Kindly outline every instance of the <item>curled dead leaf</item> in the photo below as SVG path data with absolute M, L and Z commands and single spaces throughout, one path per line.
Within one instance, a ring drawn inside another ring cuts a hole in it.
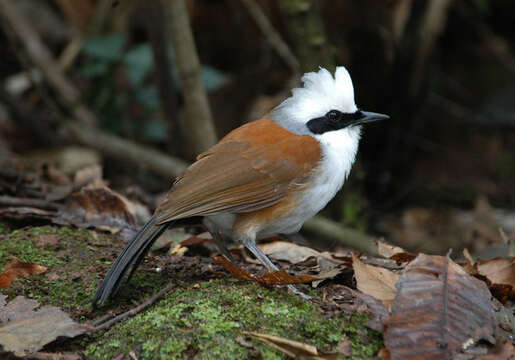
M 359 259 L 359 257 L 353 254 L 353 266 L 358 290 L 377 299 L 382 301 L 387 308 L 390 308 L 397 291 L 396 284 L 400 276 L 400 275 L 386 269 L 372 265 L 366 264 Z
M 244 269 L 240 268 L 236 266 L 226 258 L 222 256 L 212 256 L 212 260 L 220 264 L 235 278 L 245 280 L 253 281 L 270 285 L 282 285 L 291 284 L 306 283 L 318 280 L 315 276 L 300 274 L 295 276 L 288 274 L 282 270 L 276 271 L 267 271 L 264 275 L 260 276 L 252 274 Z
M 385 258 L 394 260 L 400 262 L 410 262 L 417 256 L 408 252 L 400 247 L 389 244 L 380 240 L 377 240 L 376 243 L 378 250 L 379 255 Z
M 10 285 L 14 281 L 20 278 L 27 277 L 31 275 L 37 275 L 45 272 L 47 269 L 46 267 L 35 263 L 29 263 L 23 262 L 16 258 L 12 258 L 6 267 L 4 271 L 0 276 L 0 288 L 4 288 Z
M 505 302 L 508 298 L 515 299 L 515 258 L 495 258 L 490 260 L 478 263 L 477 265 L 478 273 L 486 277 L 491 283 L 491 289 L 494 294 L 500 301 Z

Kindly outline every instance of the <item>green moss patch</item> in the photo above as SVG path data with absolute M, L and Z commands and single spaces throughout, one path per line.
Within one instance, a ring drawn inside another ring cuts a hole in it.
M 104 334 L 98 342 L 88 346 L 85 354 L 96 358 L 109 359 L 120 354 L 128 354 L 133 350 L 140 359 L 180 359 L 190 357 L 201 359 L 241 359 L 252 358 L 279 359 L 285 357 L 280 352 L 256 340 L 249 339 L 243 331 L 254 331 L 278 336 L 315 345 L 319 351 L 326 353 L 334 353 L 338 342 L 344 334 L 352 341 L 353 359 L 370 359 L 378 351 L 382 344 L 380 334 L 364 329 L 365 316 L 357 314 L 341 314 L 337 316 L 328 317 L 314 304 L 275 288 L 270 289 L 256 284 L 228 279 L 206 281 L 199 286 L 181 284 L 176 290 L 150 309 L 128 321 L 117 325 Z M 253 346 L 244 346 L 248 340 Z
M 90 303 L 98 284 L 124 245 L 118 236 L 67 227 L 46 226 L 30 227 L 13 230 L 3 223 L 0 227 L 0 272 L 13 256 L 27 262 L 34 262 L 48 267 L 48 272 L 18 280 L 0 291 L 11 299 L 19 295 L 38 300 L 41 305 L 56 305 L 81 322 L 103 316 L 108 310 L 121 313 L 137 305 L 172 281 L 177 285 L 174 291 L 144 312 L 103 332 L 56 343 L 47 349 L 54 351 L 71 351 L 91 359 L 110 359 L 122 353 L 127 359 L 132 351 L 141 359 L 174 359 L 183 358 L 214 359 L 245 359 L 249 358 L 276 359 L 284 358 L 283 354 L 267 345 L 244 334 L 245 331 L 261 332 L 307 343 L 316 346 L 322 353 L 336 353 L 338 343 L 344 334 L 352 345 L 352 359 L 372 359 L 382 345 L 381 335 L 362 326 L 367 319 L 361 314 L 327 314 L 312 302 L 307 302 L 280 289 L 232 279 L 225 276 L 220 267 L 202 258 L 149 256 L 130 282 L 123 287 L 119 296 L 101 308 L 93 311 Z M 156 265 L 165 269 L 160 274 L 152 270 Z
M 90 304 L 98 283 L 102 279 L 111 263 L 123 245 L 118 237 L 87 230 L 76 229 L 68 227 L 42 226 L 38 227 L 28 227 L 11 231 L 5 231 L 0 236 L 0 268 L 1 272 L 13 256 L 25 262 L 33 262 L 48 267 L 47 273 L 17 280 L 1 291 L 11 299 L 19 295 L 38 300 L 41 305 L 53 305 L 58 306 L 77 320 L 84 320 L 98 316 L 104 311 L 92 311 Z M 129 285 L 127 291 L 131 291 L 133 296 L 117 304 L 122 309 L 133 305 L 127 301 L 138 301 L 158 290 L 167 281 L 161 275 L 149 271 L 137 273 Z

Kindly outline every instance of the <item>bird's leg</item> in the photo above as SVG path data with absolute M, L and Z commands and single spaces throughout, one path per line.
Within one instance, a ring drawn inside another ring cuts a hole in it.
M 217 246 L 222 255 L 224 255 L 227 259 L 233 263 L 235 263 L 235 260 L 226 245 L 226 243 L 221 232 L 217 230 L 216 226 L 210 221 L 206 218 L 205 218 L 203 223 L 206 228 L 213 238 L 214 239 Z
M 255 241 L 244 241 L 243 243 L 247 249 L 253 253 L 254 255 L 267 269 L 275 271 L 279 271 L 279 268 L 256 246 Z M 305 294 L 300 291 L 293 285 L 289 284 L 290 285 L 286 285 L 289 291 L 297 295 L 306 300 L 312 299 L 311 297 Z
M 219 250 L 225 257 L 233 263 L 235 263 L 235 260 L 230 251 L 225 244 L 226 244 L 222 234 L 218 231 L 214 231 L 209 233 L 212 235 Z

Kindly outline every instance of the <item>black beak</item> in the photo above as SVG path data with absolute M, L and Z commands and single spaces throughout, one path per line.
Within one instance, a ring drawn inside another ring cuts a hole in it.
M 361 111 L 362 117 L 356 120 L 355 121 L 352 125 L 359 125 L 363 124 L 377 121 L 390 119 L 391 118 L 387 115 L 378 113 L 363 111 Z

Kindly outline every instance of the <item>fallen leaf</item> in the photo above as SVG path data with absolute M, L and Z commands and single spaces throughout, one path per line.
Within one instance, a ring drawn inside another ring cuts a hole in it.
M 404 269 L 397 285 L 398 291 L 392 306 L 392 312 L 384 334 L 385 344 L 389 351 L 392 359 L 407 359 L 450 358 L 461 349 L 482 339 L 494 343 L 493 333 L 497 325 L 488 290 L 485 283 L 475 278 L 447 257 L 421 254 Z
M 93 187 L 95 186 L 88 186 L 75 193 L 73 193 L 66 209 L 60 211 L 58 217 L 53 221 L 60 224 L 71 224 L 80 227 L 94 227 L 114 233 L 118 232 L 123 228 L 130 228 L 135 226 L 135 222 L 133 214 L 130 210 L 130 202 L 121 195 L 105 186 Z
M 479 274 L 487 277 L 489 281 L 493 284 L 505 284 L 510 285 L 515 289 L 515 258 L 496 258 L 483 262 L 478 263 L 478 270 Z
M 394 260 L 400 262 L 410 262 L 417 256 L 408 252 L 401 247 L 395 246 L 379 240 L 377 239 L 376 244 L 378 248 L 378 254 L 385 258 Z
M 353 254 L 353 266 L 358 290 L 383 302 L 387 308 L 390 308 L 397 291 L 396 284 L 399 278 L 399 275 L 389 270 L 379 267 L 367 264 L 361 261 L 357 256 Z
M 311 257 L 317 257 L 321 256 L 321 253 L 311 248 L 303 246 L 298 245 L 294 243 L 283 241 L 274 241 L 269 243 L 259 244 L 258 247 L 267 255 L 273 259 L 280 261 L 287 261 L 293 264 L 299 263 L 304 261 Z
M 386 258 L 390 258 L 394 255 L 400 253 L 406 252 L 403 248 L 389 244 L 380 240 L 377 240 L 376 243 L 378 250 L 378 254 L 383 257 Z
M 57 307 L 49 306 L 42 307 L 36 311 L 33 310 L 39 306 L 37 300 L 32 300 L 19 296 L 6 305 L 6 296 L 0 293 L 0 342 L 4 350 L 12 352 L 17 356 L 24 356 L 37 351 L 60 336 L 73 337 L 80 335 L 89 330 L 87 326 L 76 323 L 69 316 Z
M 295 276 L 288 274 L 282 270 L 276 271 L 267 271 L 264 275 L 260 276 L 252 274 L 246 270 L 236 266 L 226 258 L 222 256 L 212 256 L 212 260 L 220 264 L 235 278 L 245 280 L 253 281 L 270 285 L 282 285 L 291 284 L 306 283 L 318 280 L 318 278 L 310 275 L 300 274 Z
M 27 277 L 31 275 L 35 275 L 43 273 L 48 269 L 40 264 L 22 262 L 16 258 L 12 258 L 6 267 L 4 271 L 0 276 L 0 288 L 4 288 L 10 285 L 14 281 L 20 278 Z

